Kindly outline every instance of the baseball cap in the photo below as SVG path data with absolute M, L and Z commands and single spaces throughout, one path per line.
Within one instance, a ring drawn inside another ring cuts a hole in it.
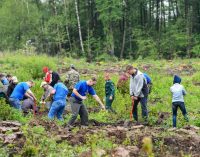
M 40 86 L 40 87 L 44 87 L 42 86 L 49 84 L 47 82 L 43 81 Z
M 18 80 L 16 76 L 13 76 L 11 79 L 13 83 L 18 83 Z

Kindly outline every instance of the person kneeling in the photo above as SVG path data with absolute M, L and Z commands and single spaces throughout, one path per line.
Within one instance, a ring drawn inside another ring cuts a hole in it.
M 37 100 L 35 96 L 30 89 L 34 84 L 34 83 L 31 79 L 30 81 L 24 82 L 22 82 L 18 84 L 17 85 L 14 89 L 12 93 L 9 98 L 10 105 L 15 108 L 19 110 L 21 110 L 21 101 L 23 100 L 24 96 L 29 97 L 27 98 L 31 98 L 35 101 Z
M 35 110 L 35 113 L 38 113 L 39 111 L 39 107 L 34 106 L 35 104 L 34 100 L 32 98 L 28 98 L 24 100 L 21 107 L 23 112 L 26 114 L 28 114 L 30 110 Z

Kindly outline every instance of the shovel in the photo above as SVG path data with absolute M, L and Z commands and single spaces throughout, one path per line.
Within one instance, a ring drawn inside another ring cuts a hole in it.
M 33 110 L 33 114 L 35 118 L 36 115 L 36 111 L 37 103 L 38 102 L 34 101 Z
M 130 114 L 130 121 L 134 120 L 133 119 L 133 115 L 134 107 L 134 100 L 132 100 L 132 108 Z

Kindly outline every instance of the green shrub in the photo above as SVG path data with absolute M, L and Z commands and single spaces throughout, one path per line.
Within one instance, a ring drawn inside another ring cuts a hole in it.
M 30 157 L 37 156 L 38 155 L 38 151 L 36 146 L 32 145 L 26 145 L 23 150 L 22 156 L 25 157 Z
M 195 73 L 192 77 L 193 84 L 194 83 L 200 83 L 200 73 L 198 72 L 199 73 Z
M 52 69 L 55 70 L 56 68 L 56 61 L 54 58 L 48 57 L 48 60 L 46 55 L 38 55 L 40 56 L 33 55 L 27 56 L 19 54 L 14 54 L 10 55 L 9 53 L 4 55 L 4 60 L 1 60 L 2 64 L 7 64 L 9 65 L 8 69 L 10 69 L 9 72 L 18 77 L 20 81 L 26 81 L 30 79 L 36 79 L 43 78 L 44 75 L 42 71 L 42 67 L 47 66 Z
M 0 120 L 13 120 L 18 121 L 22 123 L 27 123 L 27 122 L 29 118 L 30 117 L 24 117 L 22 112 L 11 107 L 7 104 L 6 105 L 5 99 L 0 99 Z
M 96 61 L 101 62 L 111 62 L 111 61 L 115 62 L 119 60 L 114 56 L 113 56 L 105 53 L 101 55 L 97 57 L 96 56 Z

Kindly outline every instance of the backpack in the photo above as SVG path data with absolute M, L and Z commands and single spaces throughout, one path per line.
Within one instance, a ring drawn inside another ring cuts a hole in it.
M 148 94 L 150 94 L 152 89 L 152 84 L 153 86 L 152 81 L 152 80 L 148 74 L 144 73 L 143 73 L 145 80 L 146 78 L 146 82 L 148 89 Z
M 144 77 L 143 84 L 142 92 L 146 98 L 146 95 L 147 97 L 149 93 L 149 89 L 145 79 Z

